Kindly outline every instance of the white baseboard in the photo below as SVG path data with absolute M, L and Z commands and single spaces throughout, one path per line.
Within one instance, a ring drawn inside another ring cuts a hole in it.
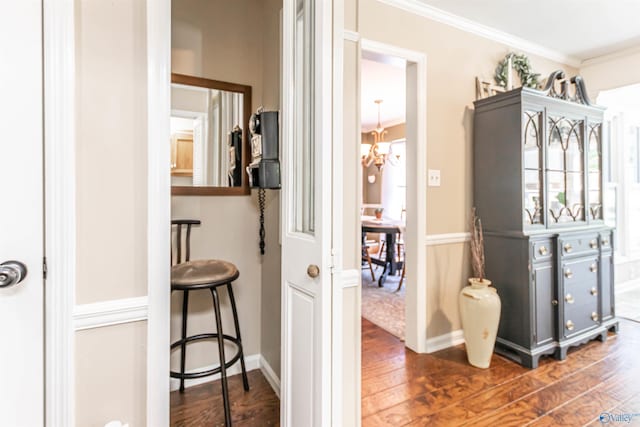
M 220 379 L 220 374 L 216 374 L 210 376 L 189 380 L 185 380 L 185 388 L 191 387 Z M 247 372 L 260 368 L 260 359 L 263 357 L 259 354 L 245 356 L 245 363 Z M 227 375 L 228 377 L 242 373 L 241 372 L 241 367 L 240 363 L 236 363 L 227 370 Z M 179 390 L 180 380 L 176 378 L 170 378 L 170 391 Z M 187 373 L 207 370 L 215 368 L 217 364 L 189 370 L 186 371 Z
M 426 339 L 426 347 L 427 353 L 431 353 L 451 347 L 464 343 L 463 331 L 460 329 L 452 332 L 435 337 Z
M 278 398 L 280 398 L 280 380 L 270 365 L 262 355 L 260 355 L 259 362 L 260 368 L 267 381 L 271 386 Z

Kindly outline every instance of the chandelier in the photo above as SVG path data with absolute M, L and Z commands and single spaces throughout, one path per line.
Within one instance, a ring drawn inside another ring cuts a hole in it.
M 361 144 L 362 165 L 367 168 L 373 164 L 380 170 L 384 165 L 389 153 L 391 143 L 387 142 L 382 142 L 384 135 L 388 133 L 381 125 L 380 120 L 380 105 L 384 100 L 374 100 L 378 108 L 378 121 L 377 126 L 371 133 L 374 138 L 373 144 Z

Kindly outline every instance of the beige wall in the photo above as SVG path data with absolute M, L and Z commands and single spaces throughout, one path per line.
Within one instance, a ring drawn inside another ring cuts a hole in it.
M 279 310 L 280 298 L 279 289 L 280 248 L 278 242 L 279 201 L 276 191 L 268 191 L 268 200 L 265 220 L 267 229 L 267 254 L 263 258 L 259 252 L 259 215 L 257 192 L 253 191 L 251 196 L 190 196 L 172 197 L 172 218 L 193 218 L 202 220 L 202 226 L 195 228 L 192 237 L 192 259 L 219 258 L 232 262 L 239 268 L 240 276 L 234 285 L 245 355 L 263 353 L 275 371 L 279 373 L 280 323 Z M 252 87 L 252 111 L 263 105 L 267 109 L 277 109 L 279 104 L 278 54 L 279 50 L 279 5 L 278 1 L 244 0 L 173 0 L 172 5 L 172 72 L 249 85 Z M 193 293 L 189 317 L 189 333 L 211 331 L 212 325 L 210 293 Z M 188 369 L 209 365 L 217 361 L 212 343 L 204 343 L 193 346 L 187 361 Z M 180 333 L 181 294 L 172 297 L 172 342 Z M 177 369 L 178 353 L 172 354 L 172 367 Z M 231 317 L 226 315 L 225 328 L 232 327 Z M 264 337 L 265 349 L 260 348 Z M 223 296 L 223 304 L 229 304 Z M 227 306 L 224 312 L 230 314 Z
M 146 5 L 145 1 L 76 0 L 76 142 L 77 270 L 76 304 L 85 304 L 147 295 L 147 150 Z M 146 321 L 86 330 L 76 333 L 75 364 L 76 393 L 75 414 L 77 426 L 102 426 L 108 421 L 119 419 L 133 427 L 146 425 Z
M 625 54 L 615 54 L 588 61 L 580 69 L 580 73 L 584 79 L 592 102 L 595 102 L 600 91 L 605 90 L 613 89 L 629 85 L 640 83 L 640 50 L 636 49 Z
M 115 2 L 104 0 L 78 0 L 76 4 L 77 16 L 76 42 L 77 148 L 77 279 L 76 300 L 78 304 L 147 295 L 146 271 L 146 175 L 146 29 L 145 0 Z
M 475 98 L 475 76 L 491 79 L 496 65 L 510 49 L 503 45 L 372 0 L 358 0 L 359 32 L 362 38 L 384 43 L 426 54 L 427 60 L 427 168 L 441 170 L 441 187 L 424 187 L 427 197 L 427 234 L 457 233 L 467 231 L 467 220 L 472 204 L 472 144 L 473 102 Z M 427 336 L 433 337 L 459 329 L 457 294 L 464 285 L 469 268 L 466 256 L 466 244 L 431 246 L 427 252 L 427 300 L 425 304 L 428 325 Z M 533 68 L 544 76 L 561 67 L 570 75 L 576 75 L 576 69 L 529 54 Z
M 133 427 L 146 426 L 146 392 L 147 322 L 135 322 L 120 325 L 87 330 L 76 333 L 76 349 L 75 353 L 76 363 L 76 425 L 83 427 L 103 427 L 108 421 L 119 420 Z

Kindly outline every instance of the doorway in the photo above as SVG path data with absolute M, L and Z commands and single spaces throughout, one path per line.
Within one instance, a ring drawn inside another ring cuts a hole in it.
M 604 215 L 607 225 L 614 227 L 616 310 L 617 316 L 640 321 L 640 314 L 638 310 L 640 303 L 640 282 L 638 278 L 640 270 L 640 227 L 636 219 L 640 214 L 640 83 L 600 92 L 596 104 L 606 107 L 605 116 L 604 139 L 605 143 L 602 149 L 606 151 L 607 164 L 603 165 L 604 177 Z
M 375 55 L 364 50 L 361 61 L 361 143 L 362 197 L 360 208 L 362 225 L 362 293 L 361 306 L 362 317 L 388 332 L 404 342 L 405 330 L 406 248 L 404 238 L 406 231 L 406 162 L 406 61 L 400 58 L 384 55 Z
M 426 192 L 424 191 L 426 180 L 426 57 L 421 53 L 369 40 L 362 39 L 361 44 L 361 60 L 385 64 L 404 70 L 404 123 L 403 137 L 398 137 L 395 148 L 399 154 L 403 149 L 406 156 L 405 181 L 396 181 L 399 186 L 395 192 L 397 196 L 404 183 L 405 196 L 389 200 L 396 205 L 391 210 L 390 214 L 405 222 L 401 248 L 403 267 L 406 262 L 405 276 L 400 289 L 404 291 L 404 334 L 405 346 L 419 353 L 426 352 L 426 330 L 427 326 L 426 309 Z M 361 175 L 360 182 L 368 182 L 369 178 L 365 174 L 363 166 L 358 165 Z M 367 207 L 363 213 L 374 212 L 376 208 Z M 364 200 L 364 192 L 361 188 L 360 200 Z M 401 275 L 401 271 L 396 284 L 397 290 Z M 362 229 L 362 220 L 357 226 Z M 377 105 L 375 119 L 377 125 Z M 361 93 L 361 101 L 365 97 Z
M 264 256 L 260 251 L 260 204 L 257 190 L 249 190 L 245 168 L 252 157 L 249 151 L 250 117 L 261 106 L 266 111 L 280 111 L 280 12 L 283 0 L 240 0 L 231 2 L 224 0 L 173 0 L 171 7 L 171 69 L 172 73 L 171 114 L 173 118 L 171 133 L 171 220 L 197 220 L 191 231 L 190 260 L 221 260 L 233 263 L 240 275 L 232 284 L 249 387 L 245 392 L 239 360 L 227 368 L 230 415 L 235 424 L 275 423 L 279 420 L 280 336 L 280 267 L 279 216 L 280 192 L 267 189 L 264 204 Z M 221 376 L 217 374 L 184 380 L 184 392 L 180 392 L 180 379 L 172 378 L 170 384 L 170 424 L 224 424 Z M 191 336 L 217 332 L 210 290 L 189 291 L 186 335 Z M 210 338 L 191 342 L 186 346 L 185 373 L 208 372 L 219 366 L 218 339 Z M 184 292 L 174 291 L 171 298 L 170 343 L 181 340 Z M 218 288 L 223 333 L 236 337 L 231 295 L 224 284 Z M 170 368 L 172 372 L 181 372 L 181 351 L 178 345 L 171 353 Z M 239 347 L 225 339 L 225 360 L 233 359 Z M 172 240 L 176 262 L 176 228 L 174 224 Z M 186 231 L 183 227 L 182 236 L 183 245 Z M 257 31 L 262 37 L 253 37 Z

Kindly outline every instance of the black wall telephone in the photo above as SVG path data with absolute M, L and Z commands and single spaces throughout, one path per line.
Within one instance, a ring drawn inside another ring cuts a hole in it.
M 263 111 L 261 106 L 256 113 L 251 116 L 249 124 L 251 135 L 250 139 L 252 160 L 247 168 L 247 172 L 249 176 L 249 186 L 255 188 L 276 189 L 280 189 L 279 141 L 278 111 Z
M 249 177 L 249 186 L 253 188 L 259 188 L 260 224 L 260 251 L 263 256 L 265 252 L 265 234 L 264 223 L 265 189 L 280 189 L 279 138 L 278 111 L 263 111 L 261 106 L 250 118 L 249 126 L 251 134 L 250 146 L 252 159 L 246 170 Z

